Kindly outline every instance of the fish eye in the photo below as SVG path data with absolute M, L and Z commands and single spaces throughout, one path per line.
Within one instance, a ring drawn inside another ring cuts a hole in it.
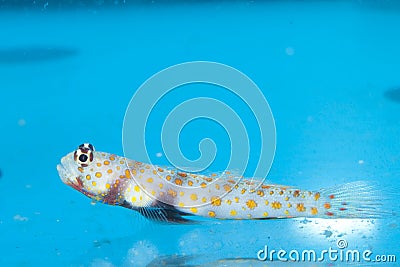
M 93 163 L 93 156 L 94 146 L 90 144 L 86 143 L 79 145 L 77 150 L 74 153 L 74 159 L 76 163 L 82 167 L 87 167 L 92 161 Z

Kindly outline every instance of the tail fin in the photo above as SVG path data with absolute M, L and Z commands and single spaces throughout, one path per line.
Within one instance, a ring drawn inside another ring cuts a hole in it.
M 322 210 L 325 210 L 325 218 L 380 218 L 386 215 L 394 215 L 387 206 L 386 200 L 389 200 L 391 193 L 387 190 L 380 190 L 382 186 L 376 184 L 363 181 L 358 181 L 344 184 L 336 187 L 321 190 Z

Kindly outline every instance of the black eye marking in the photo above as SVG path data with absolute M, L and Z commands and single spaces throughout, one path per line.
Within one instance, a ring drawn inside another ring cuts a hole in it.
M 88 157 L 86 154 L 81 154 L 79 157 L 79 161 L 81 161 L 83 163 L 87 161 Z
M 93 145 L 89 143 L 84 143 L 80 145 L 79 144 L 78 149 L 85 150 L 95 151 L 95 149 Z

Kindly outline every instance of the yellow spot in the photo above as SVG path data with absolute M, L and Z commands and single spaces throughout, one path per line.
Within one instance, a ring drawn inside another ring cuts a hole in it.
M 78 169 L 82 174 L 83 172 L 83 168 L 82 167 L 78 167 Z
M 122 168 L 119 166 L 120 165 L 116 166 L 116 170 L 118 170 L 118 171 Z
M 143 197 L 141 196 L 140 195 L 139 200 L 142 201 Z
M 137 174 L 136 168 L 135 170 L 134 168 L 131 172 L 133 176 L 136 176 Z
M 218 191 L 220 189 L 220 185 L 218 184 L 216 184 L 215 187 Z
M 263 217 L 268 217 L 269 213 L 268 215 L 268 212 L 264 212 L 263 215 Z
M 191 194 L 190 198 L 192 199 L 190 200 L 196 201 L 198 198 L 196 194 Z
M 157 175 L 157 171 L 155 170 L 153 170 L 153 174 L 156 175 Z
M 91 176 L 90 175 L 86 175 L 86 179 L 89 180 L 91 179 Z
M 289 200 L 289 197 L 287 195 L 284 200 L 287 201 Z
M 274 209 L 280 209 L 282 206 L 283 205 L 279 202 L 275 201 L 271 203 L 271 207 Z
M 231 205 L 232 201 L 228 199 L 229 200 L 224 201 L 229 205 Z
M 193 181 L 188 181 L 188 185 L 191 186 L 193 185 Z
M 101 167 L 102 164 L 99 162 L 96 164 L 98 167 Z
M 231 210 L 230 213 L 231 216 L 236 216 L 237 215 L 237 211 L 235 210 Z
M 220 206 L 221 204 L 221 199 L 217 197 L 212 197 L 211 200 L 211 204 L 214 206 Z
M 148 184 L 149 183 L 152 183 L 153 181 L 153 177 L 152 179 L 151 177 L 147 179 Z
M 131 199 L 132 202 L 136 202 L 136 197 L 134 195 Z
M 298 210 L 296 211 L 303 212 L 306 210 L 304 206 L 304 203 L 298 203 L 296 209 Z
M 270 195 L 273 195 L 274 193 L 274 191 L 270 191 Z
M 191 208 L 190 209 L 192 213 L 197 213 L 198 212 L 197 208 L 193 207 Z
M 121 159 L 119 163 L 122 165 L 126 163 L 122 160 Z
M 292 206 L 291 202 L 290 204 L 289 202 L 287 205 L 288 208 L 291 208 Z
M 249 192 L 251 193 L 253 193 L 257 190 L 253 189 L 250 189 Z
M 107 172 L 107 173 L 111 174 L 113 172 L 112 169 L 108 169 Z
M 224 186 L 224 190 L 227 192 L 231 191 L 231 186 L 230 186 L 226 184 Z
M 145 170 L 144 169 L 140 169 L 140 173 L 144 173 Z
M 284 211 L 285 215 L 289 215 L 289 211 L 287 210 Z
M 249 209 L 255 209 L 253 208 L 257 207 L 257 203 L 253 200 L 249 200 L 246 202 L 246 206 L 247 205 Z
M 148 165 L 145 166 L 146 169 L 150 169 L 150 166 Z
M 316 194 L 315 192 L 314 199 L 315 201 L 319 200 L 320 196 L 320 194 L 318 191 Z
M 153 190 L 152 189 L 151 193 L 154 197 L 156 194 L 157 193 Z
M 281 190 L 279 193 L 279 195 L 283 195 L 284 192 Z
M 140 191 L 140 189 L 138 185 L 135 185 L 134 188 L 135 191 L 138 192 Z
M 105 160 L 104 163 L 104 165 L 109 165 L 111 163 L 107 160 Z
M 105 183 L 107 184 L 105 185 L 108 190 L 110 188 L 110 184 L 109 183 Z
M 265 200 L 265 205 L 269 205 L 269 201 L 267 200 Z
M 178 205 L 180 207 L 184 207 L 185 206 L 183 202 L 179 202 Z
M 92 181 L 92 185 L 95 186 L 96 186 L 96 182 L 94 181 Z
M 234 200 L 237 204 L 239 202 L 239 198 L 237 197 L 235 197 Z
M 179 194 L 180 196 L 184 196 L 184 192 L 181 191 Z
M 163 187 L 163 184 L 161 182 L 159 185 L 160 189 L 164 188 Z
M 244 194 L 246 191 L 247 190 L 243 188 L 241 191 L 241 194 Z
M 316 207 L 312 207 L 311 210 L 311 214 L 313 215 L 317 215 L 318 213 L 318 209 Z
M 202 199 L 203 204 L 204 203 L 208 202 L 207 201 L 207 200 L 204 196 Z
M 216 215 L 214 211 L 209 211 L 208 214 L 210 217 L 215 217 Z
M 100 172 L 96 172 L 95 175 L 97 178 L 101 178 L 102 177 L 102 173 Z

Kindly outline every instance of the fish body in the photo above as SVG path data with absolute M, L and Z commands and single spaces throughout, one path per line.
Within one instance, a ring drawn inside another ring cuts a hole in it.
M 83 144 L 76 150 L 63 157 L 57 169 L 63 182 L 92 199 L 106 204 L 126 207 L 139 212 L 146 217 L 156 220 L 176 222 L 186 222 L 183 216 L 192 215 L 221 219 L 264 219 L 306 217 L 331 218 L 358 218 L 373 217 L 379 214 L 379 198 L 371 186 L 363 182 L 355 182 L 333 188 L 316 191 L 303 190 L 288 186 L 260 183 L 256 180 L 243 178 L 227 171 L 220 174 L 205 175 L 182 172 L 136 161 L 112 154 L 96 151 L 91 144 Z

